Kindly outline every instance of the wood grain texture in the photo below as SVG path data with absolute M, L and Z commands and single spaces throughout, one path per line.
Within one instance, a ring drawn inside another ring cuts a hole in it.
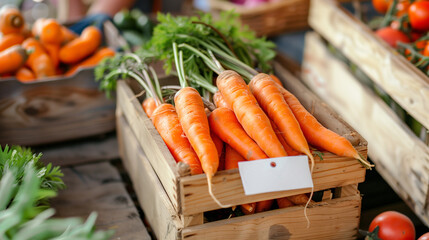
M 357 235 L 360 214 L 361 198 L 358 193 L 353 196 L 330 200 L 312 205 L 306 210 L 310 221 L 310 228 L 307 228 L 307 223 L 303 215 L 304 208 L 301 206 L 297 206 L 229 219 L 186 228 L 182 230 L 182 239 L 283 239 L 355 239 Z
M 323 160 L 316 158 L 316 164 L 312 175 L 315 191 L 357 183 L 363 182 L 365 178 L 365 170 L 355 159 L 339 158 L 332 154 L 326 153 Z M 310 189 L 304 189 L 275 192 L 246 196 L 243 187 L 240 175 L 237 169 L 234 170 L 220 171 L 213 177 L 213 193 L 222 204 L 231 204 L 236 205 L 278 198 L 310 192 Z M 181 191 L 183 194 L 182 209 L 182 213 L 188 215 L 220 208 L 213 200 L 208 192 L 207 181 L 204 174 L 195 176 L 185 177 L 181 179 Z M 360 153 L 366 154 L 366 149 Z
M 375 164 L 377 170 L 389 184 L 428 226 L 429 224 L 428 204 L 429 174 L 429 147 L 413 134 L 408 128 L 384 102 L 363 85 L 349 72 L 344 64 L 330 55 L 327 49 L 315 33 L 306 35 L 303 70 L 303 79 L 311 89 L 332 106 L 349 123 L 367 139 L 370 146 L 368 154 Z
M 102 92 L 98 91 L 98 86 L 95 82 L 92 68 L 80 72 L 75 76 L 58 80 L 41 80 L 34 82 L 23 84 L 14 79 L 0 81 L 0 144 L 32 146 L 86 137 L 113 131 L 115 127 L 115 120 L 114 116 L 115 104 L 114 100 L 108 100 Z
M 65 190 L 60 190 L 58 196 L 52 199 L 52 207 L 56 209 L 56 217 L 70 217 L 74 216 L 86 219 L 92 211 L 96 211 L 98 215 L 96 225 L 96 229 L 115 229 L 115 234 L 112 239 L 120 238 L 124 240 L 141 239 L 151 239 L 139 216 L 139 214 L 127 192 L 117 170 L 108 163 L 99 163 L 95 164 L 83 165 L 75 167 L 63 168 L 64 177 L 63 179 L 67 187 Z
M 178 191 L 178 185 L 179 175 L 175 161 L 161 137 L 158 133 L 151 121 L 144 112 L 140 104 L 134 96 L 134 94 L 124 81 L 119 81 L 117 85 L 117 103 L 119 108 L 120 108 L 137 138 L 140 145 L 150 161 L 167 193 L 175 209 L 179 212 L 180 202 Z
M 118 138 L 120 145 L 120 152 L 125 166 L 133 183 L 134 190 L 137 194 L 140 205 L 144 212 L 145 216 L 158 239 L 176 239 L 182 223 L 178 215 L 164 189 L 142 149 L 130 126 L 120 111 L 117 111 L 117 126 Z
M 347 57 L 353 62 L 357 64 L 372 80 L 378 84 L 398 103 L 409 113 L 427 128 L 429 128 L 429 86 L 429 77 L 424 74 L 398 53 L 375 35 L 367 26 L 353 17 L 343 9 L 339 7 L 333 0 L 313 0 L 311 4 L 309 18 L 309 23 L 313 29 L 319 33 L 343 53 Z
M 67 142 L 50 145 L 44 145 L 37 147 L 33 147 L 34 152 L 39 152 L 43 153 L 42 161 L 47 164 L 48 163 L 58 166 L 68 166 L 101 161 L 117 159 L 119 158 L 118 146 L 116 134 L 110 133 L 106 135 L 88 138 L 77 141 Z

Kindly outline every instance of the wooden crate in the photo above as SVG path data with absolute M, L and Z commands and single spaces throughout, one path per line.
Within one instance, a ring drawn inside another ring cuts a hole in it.
M 427 128 L 429 129 L 429 77 L 415 67 L 405 58 L 398 53 L 386 43 L 375 35 L 365 24 L 354 17 L 344 9 L 334 0 L 312 0 L 310 6 L 309 23 L 312 28 L 337 48 L 348 58 L 355 63 L 376 83 L 410 114 Z
M 323 202 L 309 210 L 310 220 L 313 221 L 312 228 L 307 229 L 302 207 L 269 211 L 263 213 L 203 224 L 203 213 L 220 208 L 209 195 L 206 177 L 204 174 L 190 176 L 181 164 L 177 164 L 151 122 L 147 117 L 135 95 L 139 91 L 133 92 L 127 83 L 121 80 L 118 84 L 117 95 L 117 127 L 121 155 L 130 175 L 142 206 L 159 239 L 186 238 L 199 239 L 203 236 L 210 239 L 218 238 L 219 230 L 228 232 L 225 236 L 229 239 L 248 239 L 251 235 L 262 239 L 268 238 L 269 234 L 292 234 L 298 239 L 319 238 L 323 236 L 330 238 L 346 239 L 356 235 L 359 219 L 360 197 L 356 190 L 357 184 L 364 181 L 366 170 L 354 159 L 339 157 L 326 152 L 323 161 L 316 157 L 316 164 L 313 176 L 315 191 L 341 187 L 354 188 L 353 195 Z M 275 64 L 276 73 L 285 84 L 314 114 L 325 126 L 348 138 L 360 153 L 366 157 L 367 143 L 360 135 L 344 122 L 279 64 Z M 238 169 L 217 172 L 213 179 L 214 193 L 222 204 L 236 205 L 310 192 L 310 188 L 245 196 Z M 334 229 L 342 229 L 338 234 Z M 349 211 L 351 215 L 345 213 Z
M 106 98 L 104 93 L 98 90 L 99 86 L 94 79 L 94 68 L 90 67 L 78 71 L 75 75 L 68 77 L 56 77 L 44 79 L 28 83 L 22 83 L 13 78 L 0 80 L 0 145 L 18 145 L 31 146 L 51 143 L 96 135 L 109 132 L 115 130 L 115 101 Z M 123 45 L 116 28 L 110 23 L 105 23 L 105 39 L 107 45 L 114 48 Z
M 428 191 L 429 187 L 429 147 L 417 137 L 402 121 L 387 104 L 353 76 L 344 63 L 332 56 L 320 36 L 315 33 L 310 33 L 306 35 L 302 78 L 307 85 L 325 101 L 329 104 L 368 141 L 370 146 L 368 154 L 375 164 L 376 169 L 405 202 L 409 205 L 425 224 L 429 225 Z M 407 86 L 403 86 L 404 90 L 399 97 L 405 97 L 408 93 Z M 403 85 L 402 80 L 410 80 L 404 72 L 404 79 L 400 78 Z M 404 66 L 401 70 L 411 70 Z M 375 64 L 374 69 L 381 66 Z M 359 65 L 366 64 L 359 61 Z M 418 91 L 414 95 L 419 95 Z
M 284 0 L 264 3 L 257 7 L 252 8 L 248 8 L 223 0 L 210 0 L 209 2 L 211 10 L 214 14 L 218 14 L 222 11 L 228 11 L 233 9 L 240 14 L 240 19 L 243 24 L 248 26 L 255 31 L 258 36 L 271 36 L 279 34 L 286 31 L 294 31 L 308 28 L 308 22 L 307 22 L 309 7 L 309 0 Z

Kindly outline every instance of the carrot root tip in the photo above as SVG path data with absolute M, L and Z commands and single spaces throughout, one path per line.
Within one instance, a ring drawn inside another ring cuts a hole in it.
M 212 189 L 212 182 L 210 177 L 208 177 L 208 187 L 209 193 L 213 200 L 222 208 L 228 208 L 234 206 L 232 205 L 225 205 L 220 202 L 214 195 Z

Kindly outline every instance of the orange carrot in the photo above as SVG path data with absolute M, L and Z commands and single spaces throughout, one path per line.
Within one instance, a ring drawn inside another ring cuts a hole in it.
M 227 108 L 231 109 L 230 108 L 225 101 L 222 96 L 220 92 L 218 90 L 213 96 L 213 102 L 217 108 L 223 107 Z
M 184 133 L 174 106 L 165 103 L 160 105 L 153 111 L 151 119 L 155 127 L 159 133 L 169 149 L 171 153 L 177 162 L 184 162 L 189 165 L 191 170 L 191 174 L 201 174 L 202 170 L 200 162 L 195 152 L 192 148 L 187 138 Z
M 209 119 L 209 123 L 212 130 L 214 132 L 226 143 L 236 150 L 238 152 L 247 160 L 263 159 L 268 157 L 262 150 L 249 136 L 245 131 L 238 121 L 233 111 L 227 108 L 220 107 L 216 109 L 210 114 Z
M 271 126 L 269 118 L 259 106 L 255 98 L 240 75 L 233 71 L 228 70 L 222 72 L 218 77 L 216 82 L 217 86 L 225 101 L 231 108 L 234 112 L 239 122 L 248 134 L 269 157 L 279 157 L 286 156 L 287 154 L 274 132 Z
M 309 197 L 305 194 L 297 194 L 299 195 L 289 196 L 287 197 L 289 201 L 291 201 L 293 204 L 298 205 L 303 205 L 307 204 L 308 200 L 309 202 Z
M 32 31 L 33 35 L 37 38 L 44 44 L 51 44 L 60 45 L 63 39 L 62 33 L 61 26 L 55 19 L 50 18 L 48 19 L 38 19 L 33 26 Z
M 256 202 L 256 208 L 255 213 L 257 213 L 270 210 L 271 209 L 274 202 L 274 200 L 263 200 L 265 201 Z
M 105 58 L 109 57 L 113 57 L 115 55 L 115 51 L 109 48 L 105 47 L 96 51 L 94 54 L 83 61 L 75 65 L 70 69 L 66 72 L 66 76 L 69 76 L 76 72 L 79 68 L 87 67 L 91 67 L 95 66 Z
M 238 168 L 238 162 L 242 161 L 246 161 L 246 159 L 240 154 L 238 152 L 228 145 L 226 145 L 225 152 L 225 170 Z
M 270 74 L 270 76 L 275 82 L 281 86 L 283 86 L 283 85 L 279 78 L 276 76 L 272 74 Z
M 15 75 L 18 80 L 22 82 L 31 82 L 35 80 L 36 80 L 36 78 L 33 72 L 29 69 L 25 67 L 21 67 L 16 73 Z
M 247 215 L 255 213 L 256 207 L 256 203 L 247 203 L 249 204 L 244 204 L 240 205 L 240 207 L 242 211 L 245 215 Z
M 14 7 L 9 5 L 4 5 L 0 10 L 0 32 L 4 35 L 6 35 L 12 33 L 20 33 L 22 30 L 24 26 L 25 22 L 23 17 L 21 13 L 18 9 Z
M 277 83 L 267 74 L 259 73 L 250 81 L 249 85 L 250 89 L 256 98 L 258 102 L 270 118 L 277 126 L 287 143 L 294 149 L 299 152 L 306 154 L 311 161 L 311 172 L 313 171 L 314 163 L 314 159 L 311 153 L 307 142 L 301 130 L 300 126 L 293 113 L 284 99 Z
M 224 146 L 224 142 L 212 131 L 211 132 L 211 137 L 216 147 L 217 153 L 218 151 L 218 156 L 221 157 L 223 150 Z
M 55 68 L 58 68 L 60 62 L 59 61 L 59 55 L 60 45 L 58 44 L 51 44 L 45 43 L 44 46 L 46 51 L 50 57 Z
M 157 104 L 154 98 L 150 97 L 148 97 L 142 102 L 142 106 L 146 114 L 149 118 L 151 118 L 153 111 L 157 108 Z
M 64 45 L 77 38 L 78 36 L 78 35 L 66 27 L 65 26 L 61 26 L 62 35 L 62 39 L 61 44 Z
M 203 170 L 206 174 L 211 187 L 211 180 L 218 168 L 219 158 L 216 147 L 210 135 L 210 130 L 206 114 L 204 108 L 204 104 L 199 93 L 194 88 L 186 87 L 177 92 L 174 98 L 177 113 L 184 132 L 188 138 L 200 161 Z
M 286 197 L 284 197 L 282 198 L 276 199 L 278 206 L 281 210 L 281 208 L 285 208 L 290 207 L 295 205 Z
M 27 59 L 27 54 L 24 48 L 23 48 L 19 45 L 15 45 L 5 50 L 0 52 L 0 74 L 3 74 L 12 73 L 16 71 L 25 64 L 25 63 Z
M 304 108 L 296 97 L 284 88 L 280 87 L 281 92 L 285 100 L 289 106 L 298 121 L 305 136 L 309 143 L 314 146 L 322 148 L 339 156 L 351 157 L 357 159 L 367 168 L 371 169 L 372 165 L 362 158 L 357 151 L 347 139 L 328 129 L 318 122 L 317 119 Z
M 89 26 L 85 28 L 80 36 L 63 46 L 60 50 L 60 61 L 69 64 L 73 64 L 78 62 L 84 59 L 94 53 L 100 45 L 102 40 L 102 35 L 99 29 L 94 26 Z
M 271 120 L 271 122 L 273 129 L 275 132 L 279 140 L 283 146 L 289 157 L 290 156 L 296 156 L 300 155 L 300 153 L 293 149 L 286 141 L 275 123 Z
M 2 36 L 0 39 L 0 51 L 2 51 L 14 45 L 21 44 L 25 39 L 24 35 L 23 35 L 20 33 L 13 33 Z
M 22 44 L 23 47 L 28 50 L 32 50 L 32 52 L 29 56 L 26 65 L 29 66 L 38 79 L 39 78 L 54 76 L 56 73 L 55 67 L 50 57 L 40 42 L 33 38 L 27 38 Z

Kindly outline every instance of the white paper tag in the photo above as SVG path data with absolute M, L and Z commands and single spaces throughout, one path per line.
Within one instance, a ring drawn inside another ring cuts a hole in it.
M 238 162 L 239 167 L 239 171 L 242 181 L 245 193 L 245 195 L 250 195 L 271 192 L 308 188 L 313 187 L 313 182 L 312 180 L 307 156 L 304 155 L 300 156 L 294 156 L 247 161 Z

